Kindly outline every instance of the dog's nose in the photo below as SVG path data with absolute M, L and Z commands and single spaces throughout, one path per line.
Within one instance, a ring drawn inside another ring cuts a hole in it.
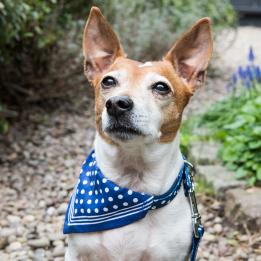
M 133 101 L 127 96 L 116 96 L 111 98 L 106 101 L 106 106 L 108 114 L 112 116 L 119 116 L 126 112 L 131 110 L 133 107 Z

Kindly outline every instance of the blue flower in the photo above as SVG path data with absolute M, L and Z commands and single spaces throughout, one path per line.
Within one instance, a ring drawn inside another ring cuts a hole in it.
M 237 81 L 237 75 L 235 72 L 232 77 L 232 85 L 236 85 Z
M 249 48 L 248 60 L 249 62 L 253 62 L 255 59 L 255 58 L 252 46 Z
M 242 81 L 243 80 L 244 80 L 246 76 L 244 69 L 241 67 L 243 66 L 239 66 L 238 69 L 238 74 Z
M 261 71 L 259 66 L 255 66 L 255 77 L 257 81 L 261 81 Z
M 253 72 L 252 71 L 250 66 L 247 66 L 246 71 L 247 76 L 251 82 L 254 80 Z

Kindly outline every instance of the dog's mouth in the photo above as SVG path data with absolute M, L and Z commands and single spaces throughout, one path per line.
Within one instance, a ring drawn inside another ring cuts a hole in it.
M 134 137 L 135 136 L 142 136 L 144 135 L 141 130 L 140 130 L 134 126 L 130 125 L 125 125 L 118 123 L 113 123 L 115 124 L 110 124 L 110 126 L 106 127 L 105 132 L 119 139 L 124 140 L 128 140 Z

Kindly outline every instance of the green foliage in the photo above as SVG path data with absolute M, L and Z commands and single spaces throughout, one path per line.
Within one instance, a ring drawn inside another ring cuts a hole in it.
M 8 128 L 8 123 L 2 115 L 3 111 L 4 113 L 4 108 L 0 103 L 0 134 L 5 133 L 7 132 Z
M 246 179 L 249 185 L 253 185 L 261 182 L 261 102 L 261 84 L 256 83 L 254 88 L 250 90 L 245 90 L 241 91 L 240 95 L 233 95 L 215 105 L 203 115 L 201 125 L 208 127 L 211 131 L 212 137 L 220 141 L 222 145 L 219 155 L 229 169 L 235 171 L 237 179 Z
M 123 45 L 127 53 L 131 58 L 144 60 L 161 58 L 168 49 L 172 45 L 176 38 L 186 30 L 198 19 L 207 16 L 212 18 L 214 31 L 217 31 L 222 28 L 235 25 L 235 13 L 229 1 L 225 0 L 215 1 L 217 0 L 203 0 L 199 1 L 191 0 L 154 0 L 150 1 L 142 0 L 127 0 L 123 1 L 119 0 L 99 1 L 94 1 L 102 10 L 105 15 L 110 21 L 115 29 L 119 34 Z
M 205 179 L 201 176 L 196 176 L 195 182 L 196 188 L 196 192 L 199 193 L 203 193 L 209 196 L 212 196 L 212 198 L 215 194 L 214 189 L 211 183 L 207 182 L 206 179 Z
M 182 123 L 180 132 L 181 134 L 180 139 L 180 143 L 182 154 L 188 157 L 189 151 L 189 147 L 192 142 L 197 141 L 201 138 L 199 136 L 194 134 L 194 130 L 196 129 L 199 124 L 200 118 L 194 115 L 195 116 L 191 117 Z

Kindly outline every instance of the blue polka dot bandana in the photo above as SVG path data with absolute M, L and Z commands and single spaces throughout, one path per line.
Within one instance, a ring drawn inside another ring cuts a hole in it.
M 82 233 L 99 231 L 121 227 L 139 220 L 145 217 L 149 210 L 151 210 L 162 207 L 169 203 L 176 195 L 181 185 L 183 177 L 183 165 L 177 178 L 169 190 L 162 195 L 156 196 L 134 191 L 130 189 L 119 186 L 104 176 L 96 163 L 95 153 L 93 150 L 83 164 L 78 182 L 74 190 L 69 203 L 65 217 L 64 230 L 64 234 L 75 233 Z

